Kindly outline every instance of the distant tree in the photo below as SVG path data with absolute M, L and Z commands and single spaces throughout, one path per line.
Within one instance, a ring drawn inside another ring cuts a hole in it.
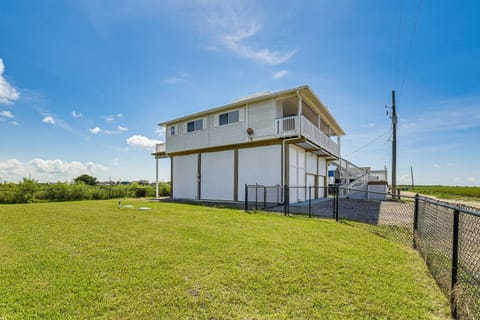
M 75 184 L 76 183 L 78 183 L 82 182 L 88 185 L 92 185 L 93 186 L 98 184 L 97 178 L 89 175 L 87 174 L 83 174 L 74 179 Z

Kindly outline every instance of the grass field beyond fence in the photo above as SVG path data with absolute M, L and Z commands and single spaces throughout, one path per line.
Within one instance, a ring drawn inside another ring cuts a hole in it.
M 439 198 L 448 199 L 455 199 L 462 200 L 460 199 L 480 201 L 480 187 L 452 186 L 430 185 L 419 185 L 412 189 L 411 186 L 401 185 L 400 188 L 404 188 L 412 192 L 428 195 L 435 196 Z
M 119 209 L 115 200 L 54 203 L 0 205 L 0 319 L 284 319 L 448 319 L 448 302 L 436 285 L 418 254 L 411 249 L 379 237 L 360 228 L 330 220 L 295 218 L 260 213 L 250 214 L 235 210 L 132 200 L 123 203 L 135 207 Z M 152 207 L 150 211 L 138 211 L 139 206 Z

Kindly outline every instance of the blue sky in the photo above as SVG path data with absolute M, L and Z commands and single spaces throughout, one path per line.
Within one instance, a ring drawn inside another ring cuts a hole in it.
M 355 164 L 382 168 L 391 165 L 390 120 L 386 117 L 384 105 L 391 105 L 391 90 L 396 88 L 399 119 L 398 132 L 398 175 L 400 184 L 410 182 L 410 164 L 414 169 L 416 182 L 422 184 L 479 185 L 480 93 L 480 3 L 474 0 L 454 1 L 245 1 L 61 0 L 38 1 L 2 0 L 0 7 L 0 180 L 17 181 L 28 175 L 41 181 L 68 181 L 82 173 L 92 174 L 103 180 L 155 179 L 155 163 L 150 153 L 155 142 L 164 141 L 164 134 L 155 126 L 159 122 L 230 102 L 235 98 L 262 91 L 275 91 L 308 84 L 329 108 L 347 133 L 342 142 L 342 154 Z M 160 179 L 169 180 L 169 159 L 160 162 Z

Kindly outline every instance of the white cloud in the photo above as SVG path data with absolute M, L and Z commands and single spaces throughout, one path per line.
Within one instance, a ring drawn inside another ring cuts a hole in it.
M 434 166 L 433 167 L 438 169 L 439 167 L 440 169 L 440 165 L 436 163 L 432 165 Z
M 45 116 L 42 121 L 43 122 L 49 124 L 55 125 L 55 119 L 51 116 Z
M 93 128 L 91 128 L 89 129 L 90 133 L 95 134 L 97 134 L 101 132 L 101 128 L 97 127 Z
M 123 114 L 122 113 L 118 113 L 117 116 L 119 118 L 123 118 Z
M 136 135 L 129 137 L 126 141 L 127 144 L 140 149 L 150 150 L 154 149 L 156 144 L 162 143 L 162 141 L 147 138 L 147 137 L 140 135 Z
M 222 2 L 202 2 L 206 17 L 205 22 L 209 25 L 216 42 L 221 46 L 242 57 L 259 63 L 271 65 L 278 65 L 284 63 L 293 57 L 299 49 L 287 50 L 275 50 L 268 48 L 258 48 L 252 43 L 251 39 L 261 31 L 262 20 L 258 16 L 251 8 L 245 8 L 242 3 Z M 208 47 L 217 47 L 216 44 Z
M 130 130 L 126 127 L 122 127 L 121 125 L 118 125 L 117 128 L 117 130 L 112 130 L 114 131 L 108 130 L 104 130 L 105 133 L 109 135 L 115 134 L 119 134 L 123 132 L 129 131 Z
M 282 71 L 275 72 L 272 77 L 274 79 L 280 79 L 284 77 L 288 74 L 288 71 L 284 70 L 280 70 Z
M 111 122 L 115 121 L 115 117 L 112 115 L 108 115 L 103 117 L 104 119 L 105 120 L 109 122 Z
M 45 160 L 40 158 L 36 158 L 26 162 L 23 162 L 16 159 L 9 159 L 3 162 L 0 162 L 0 174 L 4 180 L 13 181 L 17 181 L 29 175 L 33 178 L 43 182 L 61 181 L 70 180 L 82 174 L 86 174 L 95 175 L 107 171 L 108 167 L 92 162 L 84 162 L 84 163 L 77 161 L 68 162 L 60 160 Z
M 78 118 L 83 117 L 83 114 L 82 113 L 78 113 L 74 110 L 73 109 L 72 113 L 71 113 L 74 118 Z
M 10 104 L 14 101 L 18 99 L 20 96 L 19 92 L 13 87 L 9 84 L 9 83 L 3 76 L 3 74 L 5 70 L 5 66 L 2 59 L 0 57 L 0 104 Z
M 11 113 L 13 112 L 9 111 L 5 110 L 6 111 L 0 111 L 0 116 L 6 118 L 12 118 L 16 117 Z
M 182 72 L 180 72 L 175 75 L 169 77 L 164 80 L 163 83 L 172 85 L 175 84 L 183 84 L 190 83 L 190 76 L 188 73 Z

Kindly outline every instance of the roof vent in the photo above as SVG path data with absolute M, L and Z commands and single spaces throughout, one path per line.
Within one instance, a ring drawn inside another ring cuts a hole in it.
M 237 102 L 245 100 L 251 99 L 262 96 L 271 94 L 271 92 L 269 91 L 265 91 L 256 93 L 243 97 L 234 99 L 233 102 Z

